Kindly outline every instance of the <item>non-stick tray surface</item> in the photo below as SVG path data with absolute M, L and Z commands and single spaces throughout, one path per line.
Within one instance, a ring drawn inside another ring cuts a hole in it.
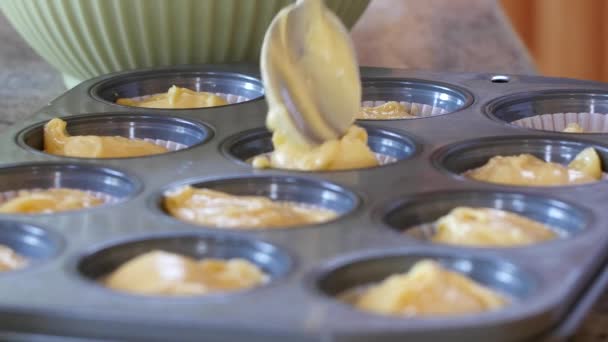
M 394 163 L 369 169 L 328 172 L 302 172 L 252 169 L 245 160 L 273 148 L 264 124 L 267 109 L 257 68 L 246 66 L 214 66 L 200 65 L 128 72 L 104 76 L 85 82 L 55 100 L 30 119 L 5 130 L 0 138 L 0 192 L 33 187 L 66 186 L 104 193 L 113 201 L 99 208 L 58 214 L 0 216 L 0 240 L 37 261 L 29 268 L 0 275 L 0 318 L 3 330 L 39 334 L 114 339 L 229 341 L 307 340 L 386 341 L 488 340 L 497 341 L 536 340 L 556 330 L 556 336 L 567 336 L 604 287 L 607 277 L 602 275 L 608 255 L 608 183 L 604 181 L 589 185 L 542 188 L 509 187 L 467 180 L 458 174 L 500 154 L 531 153 L 550 161 L 566 162 L 585 147 L 594 146 L 608 170 L 608 145 L 605 134 L 571 134 L 518 128 L 509 122 L 532 115 L 563 112 L 608 113 L 608 84 L 531 76 L 423 72 L 363 67 L 363 101 L 402 101 L 422 117 L 418 119 L 358 122 L 369 131 L 371 149 Z M 512 303 L 503 310 L 461 317 L 397 319 L 358 312 L 332 298 L 341 290 L 405 271 L 414 261 L 430 257 L 512 297 Z M 256 263 L 273 277 L 266 286 L 238 293 L 182 298 L 142 297 L 113 292 L 97 284 L 94 280 L 131 257 L 155 247 L 199 257 L 244 257 Z M 339 219 L 323 224 L 286 229 L 240 230 L 205 228 L 177 221 L 164 212 L 159 204 L 164 190 L 183 184 L 193 184 L 238 194 L 260 194 L 274 198 L 320 204 L 341 213 Z M 402 229 L 434 220 L 457 205 L 487 206 L 515 211 L 565 231 L 562 239 L 527 247 L 498 249 L 453 247 L 429 243 L 404 233 Z M 89 159 L 60 157 L 42 153 L 42 125 L 53 117 L 64 117 L 72 134 L 120 135 L 169 141 L 181 146 L 178 151 L 156 156 L 119 159 Z M 133 108 L 113 104 L 114 99 L 163 92 L 173 84 L 225 95 L 235 104 L 212 108 L 177 110 Z

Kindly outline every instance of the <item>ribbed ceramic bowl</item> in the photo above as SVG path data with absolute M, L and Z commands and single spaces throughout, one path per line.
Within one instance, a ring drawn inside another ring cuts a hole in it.
M 0 6 L 8 19 L 28 43 L 44 58 L 63 73 L 66 85 L 70 87 L 86 79 L 103 74 L 127 69 L 184 64 L 246 62 L 256 63 L 265 31 L 274 15 L 293 0 L 58 0 L 0 0 Z M 327 4 L 342 20 L 349 29 L 365 10 L 369 0 L 326 0 Z

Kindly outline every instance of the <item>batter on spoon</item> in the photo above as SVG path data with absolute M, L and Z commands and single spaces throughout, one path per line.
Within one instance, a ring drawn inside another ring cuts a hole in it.
M 277 131 L 273 135 L 273 140 L 274 150 L 272 153 L 255 157 L 252 162 L 252 165 L 257 168 L 269 168 L 290 169 L 311 171 L 328 170 L 343 170 L 372 167 L 378 165 L 378 161 L 375 155 L 369 148 L 367 144 L 368 134 L 363 128 L 353 125 L 348 130 L 344 136 L 340 139 L 332 140 L 327 141 L 318 146 L 303 146 L 292 143 L 288 137 Z
M 367 133 L 362 128 L 352 125 L 361 106 L 361 85 L 358 66 L 354 57 L 354 50 L 347 31 L 336 16 L 327 9 L 322 0 L 306 0 L 297 2 L 281 11 L 274 19 L 266 33 L 261 53 L 261 68 L 268 109 L 266 125 L 273 133 L 274 151 L 268 155 L 259 156 L 253 159 L 253 166 L 259 168 L 268 167 L 312 171 L 360 168 L 378 165 L 376 157 L 367 145 Z

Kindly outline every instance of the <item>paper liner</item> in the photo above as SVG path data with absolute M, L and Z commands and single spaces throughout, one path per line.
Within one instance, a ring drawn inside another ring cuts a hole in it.
M 433 237 L 437 234 L 438 230 L 437 224 L 434 221 L 429 223 L 424 223 L 413 226 L 408 228 L 403 231 L 403 233 L 409 236 L 422 240 L 431 241 Z M 566 231 L 557 227 L 551 226 L 539 221 L 533 220 L 536 222 L 542 223 L 557 235 L 557 238 L 562 238 L 566 237 L 570 234 Z M 532 219 L 519 213 L 507 210 L 507 212 L 524 217 L 530 219 Z M 480 207 L 483 208 L 497 209 L 498 208 L 486 207 Z
M 416 118 L 423 117 L 427 117 L 445 114 L 449 111 L 443 108 L 426 104 L 418 103 L 414 102 L 398 101 L 394 101 L 403 105 L 409 114 L 415 116 Z M 362 101 L 362 107 L 374 107 L 382 105 L 391 101 Z M 415 119 L 412 117 L 405 117 L 397 119 L 392 118 L 390 119 L 366 119 L 360 118 L 357 120 L 394 120 L 411 119 Z
M 433 236 L 437 233 L 437 226 L 433 223 L 424 223 L 408 228 L 404 230 L 404 234 L 422 240 L 431 240 Z
M 393 163 L 398 161 L 398 158 L 378 153 L 374 153 L 375 156 L 380 166 L 381 166 Z M 270 156 L 272 152 L 267 152 L 254 157 L 250 158 L 245 161 L 248 163 L 252 163 L 253 159 L 259 156 L 270 157 Z
M 381 166 L 397 162 L 398 160 L 396 157 L 382 154 L 378 153 L 374 153 L 375 156 L 378 162 Z
M 216 95 L 223 98 L 225 100 L 230 104 L 235 104 L 251 100 L 250 98 L 243 96 L 233 94 L 223 93 L 215 93 L 207 92 Z M 155 95 L 161 94 L 163 93 L 159 93 L 157 94 L 151 94 L 135 97 L 134 97 L 128 98 L 135 101 L 141 101 Z M 209 107 L 197 107 L 191 109 L 202 108 L 210 108 L 215 106 L 211 106 Z M 206 91 L 202 90 L 200 91 L 204 92 Z M 151 109 L 155 109 L 153 108 L 148 108 Z M 135 107 L 137 106 L 133 106 L 131 107 Z
M 583 133 L 608 133 L 608 117 L 606 114 L 596 113 L 574 113 L 557 113 L 537 115 L 513 121 L 510 123 L 518 126 L 526 128 L 549 131 L 555 131 L 560 132 L 564 130 L 569 123 L 577 123 L 582 127 L 584 131 Z
M 576 183 L 560 185 L 549 185 L 539 186 L 533 185 L 529 186 L 523 185 L 513 185 L 498 183 L 489 182 L 480 180 L 476 180 L 477 181 L 505 186 L 526 187 L 545 187 L 549 188 L 553 187 L 574 186 L 578 186 L 596 183 L 597 182 L 608 180 L 608 173 L 606 172 L 602 172 L 601 178 L 598 180 L 590 182 L 584 183 Z M 468 172 L 474 169 L 470 169 L 462 173 L 461 175 L 469 179 L 475 180 L 467 176 L 467 172 Z M 568 164 L 560 164 L 567 167 Z
M 170 152 L 173 152 L 181 150 L 190 147 L 187 145 L 176 142 L 159 139 L 155 139 L 142 137 L 124 137 L 126 138 L 136 140 L 140 140 L 154 144 L 165 148 Z M 168 152 L 163 152 L 165 153 L 161 153 L 161 154 L 168 153 Z M 100 158 L 103 159 L 105 158 Z
M 121 199 L 103 192 L 99 192 L 88 190 L 77 189 L 73 188 L 68 188 L 71 189 L 78 190 L 82 191 L 88 195 L 104 200 L 102 205 L 113 204 L 120 202 Z M 23 191 L 38 192 L 50 189 L 51 188 L 32 188 L 30 189 L 22 189 L 0 192 L 0 204 L 15 198 L 18 196 L 19 191 Z M 82 209 L 87 209 L 86 207 Z
M 231 94 L 221 93 L 216 93 L 214 94 L 223 98 L 230 104 L 234 104 L 244 102 L 251 100 L 250 98 L 243 96 Z
M 163 140 L 159 139 L 145 138 L 141 138 L 135 137 L 132 139 L 137 139 L 152 143 L 156 145 L 164 147 L 170 151 L 171 152 L 172 152 L 184 149 L 189 147 L 190 146 L 172 141 Z

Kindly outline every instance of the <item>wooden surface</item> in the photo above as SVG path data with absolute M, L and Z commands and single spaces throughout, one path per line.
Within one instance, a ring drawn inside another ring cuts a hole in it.
M 606 292 L 596 305 L 592 311 L 585 320 L 572 340 L 572 342 L 595 342 L 608 341 L 608 292 Z
M 526 48 L 512 29 L 497 1 L 487 0 L 373 0 L 360 20 L 352 30 L 352 34 L 360 64 L 371 66 L 381 66 L 397 68 L 429 69 L 433 70 L 531 74 L 537 72 Z
M 608 23 L 606 19 L 608 14 L 608 1 L 604 0 L 501 0 L 502 5 L 517 31 L 530 50 L 541 73 L 550 76 L 569 77 L 604 81 L 608 81 Z

